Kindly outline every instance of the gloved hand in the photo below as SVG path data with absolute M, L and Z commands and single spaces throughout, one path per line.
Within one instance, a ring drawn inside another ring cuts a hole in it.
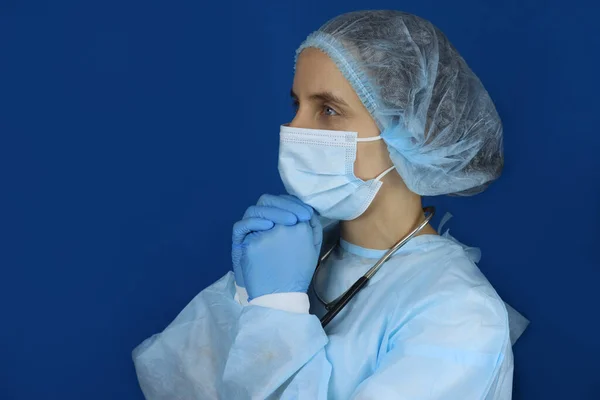
M 263 195 L 256 206 L 250 207 L 246 212 L 243 219 L 234 225 L 233 244 L 232 254 L 237 285 L 243 279 L 250 300 L 266 294 L 292 292 L 306 292 L 308 288 L 318 260 L 322 241 L 322 228 L 313 210 L 296 198 L 288 195 L 282 196 Z
M 236 285 L 245 289 L 245 284 L 241 267 L 241 260 L 244 247 L 242 243 L 246 235 L 252 232 L 265 231 L 273 228 L 274 224 L 271 220 L 269 220 L 258 218 L 246 218 L 233 225 L 232 246 L 232 259 L 233 269 Z
M 246 237 L 249 233 L 270 230 L 276 224 L 288 225 L 290 226 L 294 225 L 299 221 L 309 221 L 312 215 L 313 211 L 311 207 L 304 204 L 295 197 L 287 195 L 281 196 L 263 195 L 259 200 L 257 205 L 249 207 L 244 214 L 243 219 L 235 224 L 233 228 L 232 249 L 232 260 L 235 279 L 237 286 L 241 287 L 245 287 L 241 266 L 241 258 L 244 247 L 243 242 Z

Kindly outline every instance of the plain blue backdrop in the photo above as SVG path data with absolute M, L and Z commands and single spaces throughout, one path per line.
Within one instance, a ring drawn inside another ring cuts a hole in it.
M 277 171 L 278 126 L 293 116 L 288 96 L 293 74 L 293 52 L 304 37 L 328 19 L 345 11 L 368 8 L 401 9 L 430 19 L 446 33 L 489 90 L 505 123 L 506 168 L 502 179 L 483 195 L 468 199 L 442 198 L 427 201 L 455 215 L 449 226 L 456 237 L 483 250 L 481 268 L 503 298 L 533 322 L 515 348 L 515 399 L 600 399 L 598 314 L 600 169 L 598 57 L 600 30 L 596 28 L 598 9 L 581 1 L 456 1 L 424 0 L 413 2 L 363 0 L 230 2 L 172 1 L 69 1 L 39 2 L 0 0 L 0 366 L 0 399 L 142 399 L 129 353 L 144 339 L 164 328 L 194 295 L 230 269 L 230 226 L 263 192 L 282 193 Z

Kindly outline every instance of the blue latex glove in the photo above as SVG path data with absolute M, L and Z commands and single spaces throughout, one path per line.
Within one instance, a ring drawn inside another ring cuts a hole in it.
M 241 267 L 241 260 L 243 249 L 242 243 L 246 235 L 252 232 L 270 230 L 274 225 L 273 221 L 259 218 L 249 218 L 247 219 L 243 219 L 235 224 L 233 225 L 232 246 L 232 261 L 235 280 L 237 286 L 246 288 Z
M 234 241 L 234 246 L 241 245 L 240 269 L 250 300 L 266 294 L 291 292 L 306 292 L 308 288 L 317 263 L 322 242 L 322 228 L 317 217 L 312 209 L 292 196 L 274 196 L 264 195 L 259 201 L 257 206 L 248 208 L 244 219 L 234 226 Z M 273 227 L 267 228 L 270 222 Z M 238 241 L 243 235 L 243 241 Z
M 242 219 L 234 225 L 232 239 L 232 258 L 233 270 L 237 286 L 245 288 L 245 285 L 240 263 L 244 246 L 243 242 L 246 236 L 253 232 L 265 231 L 273 228 L 275 224 L 288 225 L 293 226 L 299 221 L 309 221 L 312 215 L 313 211 L 311 207 L 306 205 L 296 198 L 288 195 L 280 196 L 266 195 L 261 196 L 256 206 L 252 206 L 247 209 Z

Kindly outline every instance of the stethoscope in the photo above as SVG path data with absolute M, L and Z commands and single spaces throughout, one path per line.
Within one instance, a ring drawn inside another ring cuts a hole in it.
M 327 312 L 320 320 L 323 328 L 327 325 L 368 282 L 388 259 L 399 249 L 404 246 L 407 242 L 420 232 L 429 222 L 435 213 L 435 208 L 431 206 L 424 208 L 425 218 L 423 222 L 419 224 L 416 228 L 398 242 L 383 255 L 370 269 L 339 297 L 331 302 L 327 302 L 320 297 L 315 287 L 315 279 L 322 265 L 329 257 L 338 244 L 337 242 L 326 251 L 320 259 L 314 272 L 311 284 L 314 293 L 319 302 L 324 306 Z

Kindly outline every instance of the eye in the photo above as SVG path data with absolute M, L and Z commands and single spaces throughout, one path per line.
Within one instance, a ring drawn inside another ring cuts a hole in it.
M 328 106 L 323 106 L 323 114 L 327 116 L 337 116 L 340 114 L 332 108 Z

